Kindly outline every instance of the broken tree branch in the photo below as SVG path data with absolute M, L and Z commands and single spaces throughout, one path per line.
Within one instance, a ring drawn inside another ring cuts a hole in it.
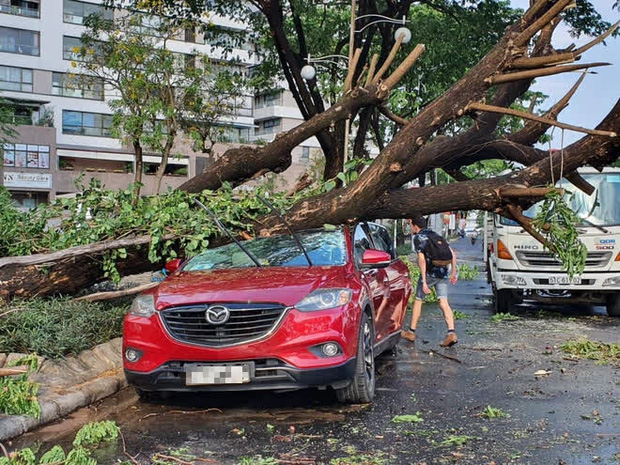
M 425 44 L 418 44 L 410 53 L 390 76 L 384 80 L 383 85 L 390 89 L 396 85 L 415 63 L 418 59 L 425 49 Z
M 531 145 L 537 142 L 542 135 L 546 132 L 550 125 L 534 121 L 529 120 L 521 130 L 508 136 L 507 140 L 525 145 Z M 541 117 L 556 120 L 560 112 L 568 106 L 569 102 L 585 78 L 587 71 L 584 71 L 577 81 L 565 95 L 546 112 Z M 529 113 L 533 113 L 531 110 Z
M 572 62 L 577 59 L 574 53 L 569 52 L 565 53 L 535 57 L 524 57 L 515 59 L 510 65 L 508 69 L 531 69 L 540 68 L 545 66 L 562 64 Z
M 400 34 L 397 39 L 385 61 L 381 67 L 373 78 L 372 83 L 377 83 L 387 71 L 392 63 L 401 45 L 404 38 L 404 34 Z
M 558 66 L 534 69 L 523 71 L 494 75 L 486 79 L 486 82 L 495 85 L 503 83 L 512 82 L 524 79 L 532 79 L 540 77 L 553 75 L 568 72 L 596 67 L 607 66 L 611 63 L 601 62 L 574 65 Z
M 368 87 L 372 82 L 376 68 L 379 59 L 379 55 L 375 53 L 372 57 L 371 60 L 367 76 L 364 87 Z
M 515 38 L 513 42 L 515 47 L 524 47 L 530 39 L 564 10 L 573 0 L 558 0 L 554 5 Z M 549 3 L 547 0 L 533 5 L 534 12 L 532 13 L 528 10 L 524 16 L 523 19 L 528 22 L 535 17 L 537 13 Z
M 406 119 L 399 116 L 395 114 L 384 105 L 380 105 L 379 107 L 378 105 L 378 110 L 385 116 L 389 119 L 396 123 L 400 125 L 405 125 L 409 123 L 409 120 Z
M 613 33 L 620 25 L 620 20 L 613 25 L 604 33 L 590 42 L 575 50 L 574 50 L 573 54 L 577 56 L 581 55 L 588 50 L 603 41 Z
M 523 198 L 534 198 L 543 197 L 552 192 L 557 191 L 564 195 L 564 189 L 548 188 L 505 188 L 500 190 L 500 196 L 504 197 Z
M 354 53 L 351 59 L 349 64 L 348 71 L 344 84 L 344 91 L 345 93 L 351 90 L 352 86 L 353 79 L 358 62 L 362 51 L 361 48 L 357 48 Z
M 538 116 L 525 112 L 508 108 L 493 106 L 477 102 L 473 102 L 466 107 L 466 111 L 475 110 L 492 112 L 514 116 L 535 121 L 564 129 L 571 130 L 588 134 L 613 137 L 618 136 L 615 132 L 592 129 L 585 128 L 564 123 L 561 123 L 554 120 Z
M 77 298 L 73 299 L 75 301 L 88 301 L 92 302 L 99 301 L 111 300 L 129 296 L 137 294 L 157 286 L 160 283 L 156 282 L 146 284 L 130 288 L 117 291 L 105 292 L 100 292 L 91 294 Z
M 531 220 L 523 215 L 521 207 L 517 206 L 513 204 L 508 204 L 506 208 L 512 218 L 527 232 L 544 246 L 554 253 L 555 249 L 554 246 L 541 235 L 531 224 Z

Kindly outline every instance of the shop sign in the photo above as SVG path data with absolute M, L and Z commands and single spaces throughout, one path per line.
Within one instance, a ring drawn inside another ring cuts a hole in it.
M 52 174 L 48 173 L 36 173 L 14 172 L 9 172 L 5 171 L 3 174 L 4 186 L 8 188 L 27 188 L 52 189 Z

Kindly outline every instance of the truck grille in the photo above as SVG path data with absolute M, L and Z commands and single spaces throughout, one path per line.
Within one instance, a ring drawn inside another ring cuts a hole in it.
M 517 259 L 525 266 L 540 267 L 550 268 L 560 270 L 562 265 L 560 261 L 549 252 L 529 251 L 517 251 L 516 254 Z M 604 251 L 595 251 L 587 253 L 585 268 L 598 268 L 605 267 L 609 262 L 612 257 L 612 252 Z
M 162 319 L 168 331 L 175 339 L 189 343 L 212 347 L 220 347 L 244 343 L 265 336 L 277 325 L 287 308 L 279 304 L 218 303 L 216 307 L 225 307 L 230 311 L 230 316 L 224 324 L 212 324 L 206 320 L 207 308 L 216 306 L 216 304 L 203 304 L 184 307 L 175 307 L 166 309 L 161 312 Z

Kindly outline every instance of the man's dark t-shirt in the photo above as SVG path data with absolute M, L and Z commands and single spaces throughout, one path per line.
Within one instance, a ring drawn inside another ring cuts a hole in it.
M 419 233 L 414 236 L 413 243 L 414 249 L 416 253 L 422 253 L 425 255 L 426 263 L 427 276 L 437 278 L 448 278 L 448 266 L 437 266 L 433 265 L 425 249 L 428 242 L 428 234 L 434 232 L 426 227 L 419 232 Z

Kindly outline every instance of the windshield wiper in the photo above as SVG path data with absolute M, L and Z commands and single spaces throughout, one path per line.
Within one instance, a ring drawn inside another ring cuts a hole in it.
M 308 263 L 309 268 L 313 266 L 313 265 L 309 256 L 305 248 L 302 244 L 297 235 L 292 229 L 287 221 L 273 205 L 265 199 L 259 195 L 257 195 L 258 199 L 266 205 L 282 222 L 291 234 L 293 238 L 297 245 L 304 255 Z
M 256 267 L 261 267 L 261 265 L 257 258 L 239 241 L 235 238 L 233 234 L 223 225 L 214 213 L 210 210 L 202 203 L 198 199 L 194 198 L 194 202 L 200 206 L 213 218 L 219 229 L 231 238 L 254 263 L 255 263 Z
M 604 227 L 600 225 L 597 225 L 590 221 L 585 218 L 580 218 L 580 220 L 586 223 L 591 226 L 596 228 L 605 233 L 609 233 L 609 230 Z

